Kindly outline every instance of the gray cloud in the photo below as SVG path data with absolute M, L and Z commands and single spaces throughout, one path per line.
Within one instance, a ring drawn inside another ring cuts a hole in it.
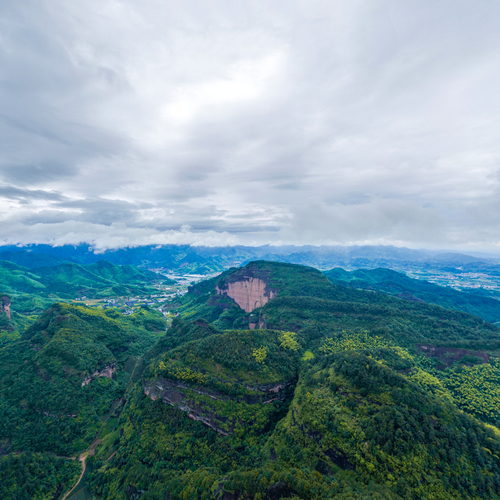
M 500 7 L 495 0 L 423 2 L 412 0 L 255 2 L 238 5 L 220 0 L 206 4 L 158 0 L 132 1 L 93 0 L 68 2 L 60 0 L 30 0 L 0 3 L 0 149 L 0 224 L 3 242 L 92 242 L 101 247 L 146 243 L 374 243 L 500 250 L 500 143 L 498 139 L 500 116 L 500 34 L 497 23 Z
M 60 201 L 64 199 L 64 196 L 60 193 L 52 191 L 48 191 L 39 189 L 24 189 L 9 185 L 0 185 L 0 197 L 9 198 L 9 199 L 26 201 L 31 200 L 45 200 Z

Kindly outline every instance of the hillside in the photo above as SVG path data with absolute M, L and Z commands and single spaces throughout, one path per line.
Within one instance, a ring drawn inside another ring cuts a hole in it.
M 143 270 L 130 266 L 119 266 L 103 261 L 85 266 L 73 263 L 65 263 L 54 266 L 37 268 L 32 271 L 40 276 L 41 280 L 45 285 L 49 293 L 64 297 L 86 296 L 90 298 L 123 295 L 137 295 L 155 292 L 150 286 L 154 283 L 171 283 L 170 279 L 147 270 Z
M 6 479 L 0 487 L 1 498 L 20 498 L 27 491 L 39 491 L 52 499 L 77 484 L 75 498 L 144 499 L 325 499 L 336 498 L 425 499 L 495 499 L 500 494 L 499 329 L 477 317 L 422 302 L 404 300 L 384 293 L 334 284 L 315 268 L 289 264 L 257 261 L 192 286 L 178 305 L 178 315 L 166 333 L 156 326 L 163 321 L 161 315 L 143 310 L 131 316 L 63 304 L 53 306 L 19 338 L 0 348 L 0 444 L 5 455 L 0 461 L 0 470 Z M 88 450 L 83 485 L 76 481 L 80 470 L 71 458 Z
M 92 462 L 94 471 L 88 483 L 99 498 L 123 498 L 124 494 L 160 498 L 167 494 L 171 498 L 291 498 L 315 499 L 336 498 L 493 498 L 499 487 L 498 455 L 500 451 L 498 437 L 487 427 L 458 410 L 450 393 L 441 382 L 419 366 L 418 361 L 408 352 L 376 337 L 349 336 L 334 342 L 325 338 L 319 350 L 306 350 L 302 340 L 293 333 L 268 330 L 208 332 L 206 336 L 158 354 L 149 364 L 143 379 L 122 416 L 123 431 L 108 436 Z M 478 461 L 487 474 L 477 472 Z M 189 329 L 188 324 L 175 327 Z
M 123 498 L 127 495 L 149 498 L 312 498 L 493 498 L 500 491 L 499 440 L 494 430 L 475 418 L 490 424 L 498 421 L 498 385 L 500 365 L 493 355 L 499 339 L 499 329 L 469 315 L 421 303 L 412 303 L 375 292 L 366 292 L 333 285 L 318 271 L 301 266 L 263 262 L 254 262 L 192 287 L 181 308 L 188 319 L 178 319 L 145 359 L 145 371 L 122 416 L 120 431 L 111 433 L 92 460 L 93 470 L 88 485 L 100 497 Z M 455 354 L 452 364 L 445 364 L 431 347 L 445 346 L 439 355 Z M 469 386 L 473 376 L 476 388 Z M 220 329 L 225 324 L 234 329 Z
M 102 297 L 123 294 L 138 294 L 153 291 L 150 287 L 153 283 L 173 283 L 169 279 L 162 275 L 127 265 L 115 265 L 104 261 L 100 261 L 86 266 L 73 263 L 63 263 L 52 266 L 29 269 L 7 261 L 0 261 L 0 284 L 2 293 L 11 294 L 34 294 L 45 296 L 75 297 L 79 294 L 91 297 Z
M 0 331 L 7 332 L 14 330 L 20 331 L 32 323 L 35 317 L 58 300 L 73 300 L 85 297 L 90 299 L 123 296 L 138 296 L 154 294 L 158 292 L 154 286 L 160 284 L 173 284 L 172 280 L 164 276 L 150 271 L 127 265 L 115 265 L 105 261 L 100 261 L 87 265 L 81 265 L 67 262 L 51 266 L 29 269 L 8 261 L 0 261 L 0 296 L 4 295 L 8 296 L 11 303 L 11 318 L 6 318 L 0 309 Z
M 422 301 L 442 306 L 446 308 L 463 311 L 480 317 L 490 322 L 500 322 L 500 300 L 468 292 L 455 290 L 451 288 L 439 286 L 424 280 L 413 279 L 401 273 L 388 269 L 361 269 L 350 272 L 340 268 L 336 268 L 325 272 L 326 276 L 334 283 L 360 289 L 381 291 L 407 300 Z
M 40 468 L 48 462 L 59 471 L 38 477 L 24 478 L 35 489 L 37 483 L 47 482 L 58 489 L 68 470 L 80 469 L 68 460 L 60 460 L 61 457 L 70 457 L 89 446 L 103 426 L 111 421 L 121 408 L 123 395 L 134 368 L 141 356 L 158 339 L 159 331 L 148 329 L 148 320 L 162 321 L 157 314 L 145 311 L 126 318 L 82 307 L 58 304 L 50 308 L 21 337 L 0 348 L 0 448 L 3 455 L 0 464 L 4 479 L 19 472 L 16 463 L 23 464 L 23 468 Z M 3 484 L 0 489 L 1 498 L 21 498 L 6 496 Z M 63 479 L 56 479 L 63 473 Z M 19 452 L 24 457 L 20 461 Z

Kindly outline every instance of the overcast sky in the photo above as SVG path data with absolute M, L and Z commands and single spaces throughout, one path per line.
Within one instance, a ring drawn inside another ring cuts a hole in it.
M 28 0 L 2 0 L 0 8 L 0 243 L 46 242 L 60 244 L 87 241 L 101 248 L 152 243 L 236 244 L 285 243 L 330 244 L 391 244 L 420 247 L 500 251 L 500 2 L 496 0 L 346 0 L 304 1 Z

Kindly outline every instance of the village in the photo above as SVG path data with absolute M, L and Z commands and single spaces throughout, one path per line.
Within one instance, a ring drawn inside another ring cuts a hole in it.
M 105 309 L 113 308 L 118 310 L 125 315 L 131 315 L 138 309 L 145 306 L 159 311 L 165 316 L 169 316 L 172 308 L 172 304 L 179 298 L 186 294 L 190 286 L 200 281 L 215 276 L 215 274 L 208 275 L 198 274 L 187 274 L 171 273 L 167 270 L 163 268 L 156 268 L 151 270 L 153 271 L 162 274 L 174 282 L 173 284 L 157 284 L 152 286 L 158 291 L 154 294 L 130 296 L 121 296 L 102 298 L 89 298 L 85 296 L 79 297 L 74 301 L 82 303 L 89 307 L 101 307 Z

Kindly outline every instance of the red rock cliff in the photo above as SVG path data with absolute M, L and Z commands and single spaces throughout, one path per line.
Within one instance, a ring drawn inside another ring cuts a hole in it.
M 251 277 L 244 280 L 227 283 L 227 289 L 222 290 L 218 288 L 216 289 L 218 294 L 222 295 L 226 295 L 233 299 L 245 312 L 251 312 L 255 309 L 263 306 L 277 294 L 271 290 L 267 290 L 266 284 L 262 279 Z

